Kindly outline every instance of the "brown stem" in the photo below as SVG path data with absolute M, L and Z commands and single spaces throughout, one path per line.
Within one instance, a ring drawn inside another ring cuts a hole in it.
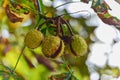
M 59 36 L 60 32 L 60 17 L 58 17 L 56 25 L 57 25 L 56 37 L 57 36 Z
M 45 16 L 40 13 L 41 11 L 40 3 L 39 0 L 37 0 L 38 9 L 38 13 L 41 18 L 47 19 L 49 18 Z
M 71 35 L 73 35 L 72 28 L 71 30 L 71 25 L 64 19 L 61 17 L 61 20 L 65 23 L 69 30 Z

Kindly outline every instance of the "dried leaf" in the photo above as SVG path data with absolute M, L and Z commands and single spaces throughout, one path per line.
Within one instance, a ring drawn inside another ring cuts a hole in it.
M 6 45 L 3 51 L 3 55 L 5 56 L 7 52 L 9 52 L 11 50 L 11 46 L 10 45 Z
M 104 23 L 111 25 L 116 25 L 114 26 L 120 25 L 120 20 L 115 17 L 112 16 L 108 13 L 104 14 L 100 14 L 100 12 L 98 15 Z M 106 17 L 106 15 L 107 15 L 107 16 Z
M 24 8 L 19 4 L 17 4 L 11 3 L 14 8 L 19 9 Z
M 54 71 L 54 68 L 51 64 L 49 60 L 41 55 L 37 54 L 34 53 L 34 55 L 39 63 L 45 65 L 49 70 Z
M 30 68 L 34 68 L 35 67 L 28 58 L 24 53 L 23 56 L 27 63 Z
M 4 37 L 0 36 L 0 43 L 7 45 L 9 44 L 9 42 L 7 38 L 2 38 Z
M 102 2 L 99 0 L 96 1 L 94 0 L 92 6 L 92 7 L 94 10 L 104 23 L 111 25 L 116 25 L 114 26 L 120 25 L 120 20 L 113 16 L 109 14 L 108 10 L 110 9 L 111 10 L 107 3 L 103 0 L 102 1 Z
M 9 5 L 7 5 L 5 9 L 6 9 L 6 13 L 11 22 L 15 23 L 16 22 L 22 22 L 23 18 L 16 16 L 10 9 Z
M 83 2 L 88 3 L 90 1 L 88 0 L 80 0 Z
M 11 3 L 12 7 L 12 11 L 16 13 L 21 13 L 28 14 L 29 12 L 29 10 L 28 9 L 24 7 L 20 4 Z

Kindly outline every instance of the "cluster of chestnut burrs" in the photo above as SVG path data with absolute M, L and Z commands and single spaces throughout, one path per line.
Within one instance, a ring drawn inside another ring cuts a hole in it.
M 71 26 L 63 17 L 59 16 L 51 18 L 47 18 L 42 24 L 41 23 L 37 29 L 33 29 L 27 33 L 24 41 L 26 46 L 29 48 L 33 48 L 32 49 L 36 48 L 40 46 L 42 47 L 42 52 L 45 56 L 49 58 L 53 58 L 55 59 L 59 57 L 64 54 L 71 54 L 77 56 L 81 56 L 85 54 L 87 50 L 87 46 L 86 41 L 82 37 L 78 35 L 73 33 Z M 54 30 L 55 34 L 43 34 L 41 30 L 43 25 L 48 23 L 51 25 L 46 27 L 50 27 L 56 29 Z M 66 28 L 69 33 L 70 34 L 66 34 L 64 28 L 65 26 Z

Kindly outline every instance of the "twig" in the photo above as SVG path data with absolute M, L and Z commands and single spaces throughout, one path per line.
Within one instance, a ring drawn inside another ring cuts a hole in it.
M 71 35 L 73 35 L 72 28 L 71 30 L 71 25 L 65 20 L 61 17 L 61 18 L 65 23 L 69 30 Z
M 40 2 L 41 1 L 37 0 L 38 10 L 40 13 L 41 11 Z
M 56 37 L 57 36 L 59 36 L 60 32 L 60 17 L 58 17 L 56 25 L 57 25 Z
M 62 6 L 72 3 L 77 3 L 81 1 L 76 1 L 74 2 L 68 2 L 60 5 L 54 8 L 56 9 Z
M 67 13 L 59 15 L 60 16 L 68 15 L 77 13 L 82 12 L 88 12 L 90 15 L 91 18 L 91 13 L 87 10 L 81 10 L 79 11 L 74 12 L 70 13 Z M 87 16 L 87 15 L 86 14 L 86 16 Z
M 21 57 L 26 46 L 24 45 L 19 56 L 15 65 L 12 71 L 13 74 L 18 64 Z

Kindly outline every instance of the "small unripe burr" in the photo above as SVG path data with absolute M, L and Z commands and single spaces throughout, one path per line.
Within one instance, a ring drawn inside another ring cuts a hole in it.
M 74 54 L 76 56 L 83 56 L 87 51 L 87 44 L 85 40 L 83 40 L 85 39 L 78 35 L 73 35 L 72 38 L 71 42 L 68 44 L 66 44 L 65 49 L 65 53 L 69 54 L 70 53 Z
M 46 36 L 42 44 L 42 51 L 45 56 L 51 58 L 57 58 L 61 56 L 63 54 L 64 50 L 64 43 L 63 42 L 59 37 L 55 36 Z
M 32 48 L 33 49 L 38 47 L 41 43 L 43 39 L 44 38 L 42 33 L 39 31 L 34 29 L 34 30 L 29 31 L 26 35 L 24 40 L 25 44 L 28 48 Z

